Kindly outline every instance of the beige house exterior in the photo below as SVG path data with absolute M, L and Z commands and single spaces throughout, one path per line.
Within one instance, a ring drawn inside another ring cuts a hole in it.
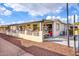
M 14 36 L 28 40 L 34 41 L 37 42 L 43 42 L 45 38 L 50 38 L 49 33 L 49 31 L 52 31 L 52 37 L 56 37 L 62 35 L 60 34 L 64 35 L 62 34 L 64 30 L 65 34 L 67 29 L 67 24 L 64 23 L 57 19 L 53 20 L 47 20 L 37 21 L 24 23 L 18 24 L 7 25 L 6 27 L 2 26 L 1 25 L 0 29 L 7 28 L 5 30 L 5 34 Z M 2 32 L 1 29 L 0 31 Z
M 75 24 L 74 28 L 75 26 L 74 31 L 73 30 L 73 25 L 70 25 L 69 30 L 70 28 L 74 33 L 75 35 L 79 35 L 79 24 Z

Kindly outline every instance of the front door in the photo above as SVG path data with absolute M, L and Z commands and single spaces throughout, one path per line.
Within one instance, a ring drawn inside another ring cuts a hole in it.
M 47 24 L 48 27 L 49 37 L 52 37 L 52 24 Z

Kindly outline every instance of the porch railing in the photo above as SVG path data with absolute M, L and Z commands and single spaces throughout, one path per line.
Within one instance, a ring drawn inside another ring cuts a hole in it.
M 6 31 L 6 32 L 19 34 L 19 33 L 22 34 L 35 36 L 39 36 L 39 32 L 31 31 L 26 30 L 26 31 L 14 30 L 9 30 L 11 31 Z
M 39 36 L 39 32 L 31 31 L 26 31 L 25 33 L 28 35 Z

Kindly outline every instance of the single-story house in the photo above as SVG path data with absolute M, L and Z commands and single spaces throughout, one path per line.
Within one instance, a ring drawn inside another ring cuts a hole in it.
M 73 25 L 72 23 L 69 27 L 69 29 L 72 31 L 70 32 L 74 32 L 75 35 L 79 35 L 79 22 L 77 22 Z M 74 27 L 74 31 L 73 29 Z M 73 34 L 74 33 L 72 33 L 72 34 Z
M 64 35 L 66 33 L 67 29 L 67 24 L 66 24 L 62 22 L 58 19 L 54 19 L 56 20 L 46 20 L 36 21 L 24 23 L 18 24 L 5 25 L 8 27 L 2 27 L 4 26 L 0 27 L 0 29 L 6 28 L 5 31 L 6 34 L 9 35 L 15 36 L 21 38 L 33 41 L 39 42 L 43 42 L 45 38 L 50 38 L 50 34 L 49 36 L 50 31 L 52 31 L 52 37 L 56 37 L 62 35 Z

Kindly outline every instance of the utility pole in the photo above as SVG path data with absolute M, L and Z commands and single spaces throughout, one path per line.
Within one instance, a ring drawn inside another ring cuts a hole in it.
M 67 39 L 68 37 L 67 43 L 68 41 L 68 47 L 70 47 L 69 36 L 69 18 L 68 20 L 69 12 L 68 7 L 68 3 L 66 4 L 67 14 Z
M 75 16 L 74 14 L 74 18 L 73 27 L 73 33 L 74 45 L 74 52 L 75 54 L 73 55 L 76 55 L 76 42 L 75 31 Z

